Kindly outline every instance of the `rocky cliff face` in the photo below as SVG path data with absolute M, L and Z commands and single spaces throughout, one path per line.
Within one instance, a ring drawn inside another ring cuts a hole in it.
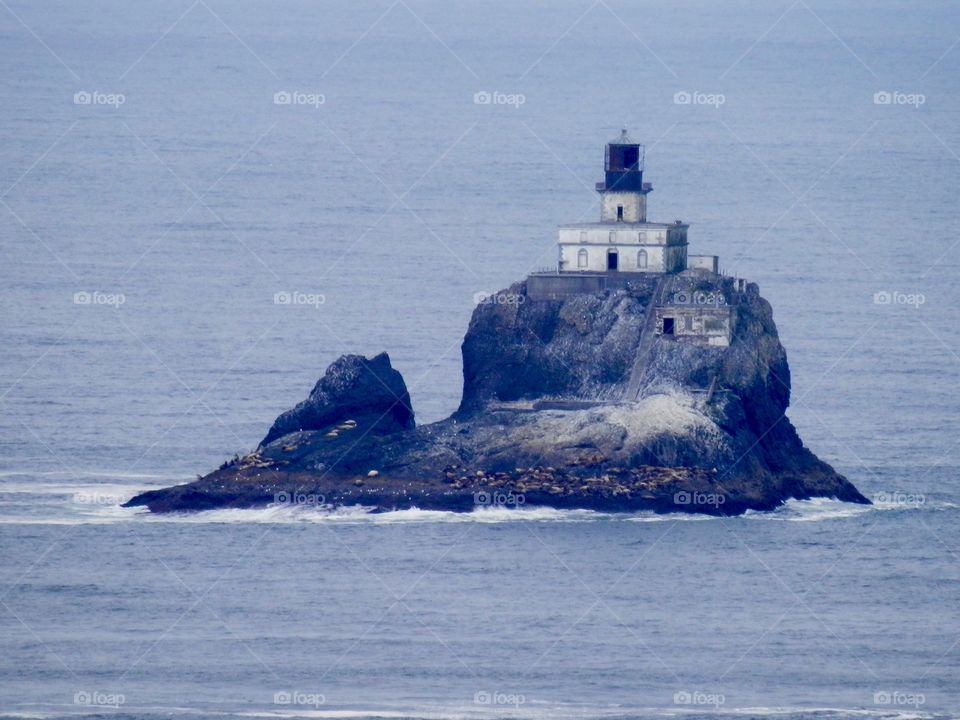
M 619 401 L 636 356 L 647 306 L 655 283 L 650 279 L 641 278 L 632 292 L 620 291 L 595 295 L 579 295 L 563 301 L 532 301 L 527 298 L 525 284 L 519 283 L 493 297 L 507 297 L 511 302 L 483 302 L 474 311 L 462 348 L 464 387 L 458 416 L 466 417 L 481 411 L 490 400 L 510 401 L 556 397 L 573 399 Z
M 856 502 L 867 502 L 849 482 L 805 448 L 785 413 L 790 399 L 790 374 L 769 306 L 753 285 L 737 293 L 730 278 L 686 273 L 670 282 L 722 295 L 734 312 L 735 328 L 729 347 L 715 347 L 652 334 L 650 316 L 658 276 L 644 277 L 622 289 L 558 300 L 529 300 L 524 282 L 513 287 L 477 307 L 463 344 L 464 391 L 458 411 L 446 420 L 417 428 L 404 382 L 385 354 L 375 357 L 345 356 L 331 366 L 304 403 L 278 417 L 258 450 L 191 484 L 145 494 L 131 501 L 158 511 L 263 504 L 290 493 L 307 493 L 329 504 L 363 504 L 379 509 L 410 507 L 468 510 L 484 498 L 512 498 L 514 503 L 629 511 L 641 509 L 731 514 L 750 509 L 770 509 L 791 497 L 829 496 Z M 631 398 L 634 386 L 642 389 L 638 401 Z

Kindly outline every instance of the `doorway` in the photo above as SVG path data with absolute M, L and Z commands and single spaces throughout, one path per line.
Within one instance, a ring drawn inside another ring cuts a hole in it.
M 663 320 L 663 335 L 674 335 L 675 327 L 675 322 L 674 318 L 669 318 L 665 317 Z
M 618 268 L 618 255 L 617 251 L 612 250 L 607 252 L 607 271 L 616 271 Z

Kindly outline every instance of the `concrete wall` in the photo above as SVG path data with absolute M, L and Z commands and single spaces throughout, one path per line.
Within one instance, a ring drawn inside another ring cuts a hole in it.
M 674 322 L 673 336 L 679 340 L 697 342 L 720 347 L 728 346 L 732 337 L 734 326 L 734 315 L 731 306 L 716 307 L 675 305 L 655 308 L 656 326 L 656 335 L 664 335 L 664 319 L 672 318 Z
M 529 276 L 527 280 L 527 297 L 532 300 L 544 300 L 561 299 L 578 294 L 593 294 L 604 291 L 606 284 L 606 278 L 598 275 L 539 275 L 535 274 Z
M 618 206 L 623 207 L 623 216 L 622 221 L 633 223 L 646 221 L 646 196 L 640 193 L 632 192 L 603 192 L 601 196 L 601 222 L 616 222 L 618 218 Z
M 719 270 L 719 260 L 718 256 L 710 255 L 690 255 L 688 258 L 687 267 L 693 269 L 706 269 L 716 274 Z
M 614 224 L 598 227 L 585 228 L 567 227 L 561 227 L 558 234 L 560 243 L 579 244 L 640 244 L 661 245 L 667 243 L 667 233 L 664 227 L 632 227 L 622 224 Z
M 651 245 L 644 246 L 607 244 L 599 245 L 576 245 L 560 245 L 561 268 L 563 272 L 606 272 L 608 252 L 615 251 L 618 256 L 618 272 L 659 272 L 672 271 L 682 260 L 682 252 L 686 248 Z M 580 250 L 585 251 L 587 259 L 586 267 L 579 265 Z M 640 255 L 641 250 L 646 254 L 646 267 L 642 266 Z
M 656 276 L 634 273 L 605 273 L 591 274 L 581 273 L 534 273 L 528 276 L 526 283 L 526 291 L 528 300 L 558 300 L 580 294 L 591 294 L 616 289 L 623 289 L 631 287 L 645 287 L 648 293 L 653 291 L 656 284 Z
M 608 252 L 615 251 L 618 256 L 618 272 L 680 272 L 687 268 L 687 247 L 683 245 L 672 246 L 604 243 L 606 244 L 560 244 L 559 266 L 562 272 L 606 272 Z M 580 263 L 581 251 L 586 253 L 586 266 Z M 646 264 L 644 265 L 641 252 L 645 253 Z
M 669 246 L 665 247 L 665 257 L 664 266 L 666 272 L 680 272 L 687 268 L 687 245 L 681 245 L 679 246 Z

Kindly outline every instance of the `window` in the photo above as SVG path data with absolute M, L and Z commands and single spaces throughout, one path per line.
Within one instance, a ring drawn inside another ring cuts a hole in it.
M 645 250 L 641 249 L 638 253 L 637 260 L 637 265 L 638 269 L 646 269 L 648 266 L 648 256 Z
M 582 249 L 578 251 L 577 260 L 577 268 L 586 268 L 588 265 L 588 253 L 586 249 Z
M 611 231 L 610 230 L 608 239 L 610 243 L 615 243 L 616 239 L 616 235 L 615 231 Z
M 638 234 L 638 242 L 642 244 L 646 243 L 647 239 L 647 235 L 646 231 L 639 231 Z
M 617 207 L 617 221 L 622 222 L 624 218 L 623 215 L 623 206 L 621 205 Z
M 580 242 L 582 243 L 586 243 L 587 241 L 587 232 L 585 231 L 581 231 L 580 234 Z

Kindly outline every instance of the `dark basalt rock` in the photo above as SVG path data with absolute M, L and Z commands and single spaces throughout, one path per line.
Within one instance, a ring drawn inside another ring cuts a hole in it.
M 325 374 L 317 383 L 307 399 L 277 418 L 261 444 L 265 445 L 289 433 L 307 430 L 319 430 L 349 419 L 360 417 L 372 419 L 374 432 L 382 433 L 411 429 L 415 426 L 414 414 L 407 389 L 401 374 L 392 367 L 387 353 L 382 353 L 371 359 L 356 355 L 345 355 L 329 366 Z
M 790 373 L 769 306 L 753 284 L 737 292 L 731 279 L 694 273 L 676 279 L 723 295 L 736 313 L 736 331 L 728 348 L 700 345 L 665 337 L 652 338 L 640 384 L 641 400 L 623 401 L 637 356 L 657 276 L 641 277 L 623 289 L 550 301 L 530 301 L 521 282 L 500 294 L 513 302 L 483 302 L 475 309 L 463 346 L 464 391 L 458 411 L 446 420 L 417 428 L 405 384 L 385 353 L 369 359 L 350 354 L 333 363 L 305 401 L 279 417 L 257 450 L 190 484 L 139 494 L 128 505 L 144 505 L 157 512 L 251 506 L 302 499 L 330 505 L 364 505 L 379 510 L 413 507 L 462 511 L 489 504 L 585 508 L 607 511 L 682 511 L 725 515 L 772 509 L 789 498 L 831 497 L 854 502 L 868 502 L 847 480 L 805 448 L 785 413 L 790 399 Z

